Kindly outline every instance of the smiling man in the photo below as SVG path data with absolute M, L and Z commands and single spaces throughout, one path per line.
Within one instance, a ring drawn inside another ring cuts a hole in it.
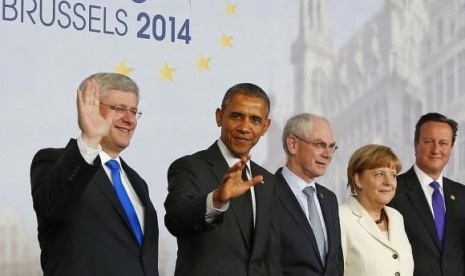
M 120 156 L 121 152 L 128 147 L 137 125 L 137 121 L 142 113 L 138 110 L 139 90 L 136 84 L 129 78 L 123 75 L 112 73 L 97 73 L 86 78 L 81 84 L 77 92 L 78 122 L 82 134 L 76 139 L 71 139 L 65 148 L 55 149 L 50 148 L 40 150 L 34 157 L 31 167 L 31 183 L 33 202 L 38 222 L 38 237 L 41 249 L 41 264 L 45 276 L 57 275 L 80 276 L 84 275 L 141 276 L 158 276 L 158 225 L 156 212 L 150 200 L 147 184 Z
M 406 232 L 411 243 L 415 266 L 414 267 L 414 276 L 434 276 L 465 275 L 465 187 L 460 183 L 451 180 L 443 176 L 443 170 L 451 157 L 459 125 L 453 120 L 439 113 L 429 113 L 422 116 L 416 124 L 414 138 L 414 143 L 416 162 L 406 173 L 397 176 L 398 185 L 395 196 L 390 205 L 398 210 L 404 218 Z
M 169 231 L 177 238 L 178 252 L 175 275 L 180 276 L 228 275 L 233 276 L 257 276 L 280 275 L 280 271 L 274 266 L 279 265 L 276 261 L 279 248 L 272 248 L 277 242 L 277 230 L 272 218 L 276 195 L 276 190 L 273 175 L 250 159 L 250 151 L 265 133 L 270 125 L 269 113 L 270 109 L 269 98 L 260 87 L 249 83 L 241 83 L 230 88 L 224 96 L 221 107 L 216 110 L 216 123 L 221 129 L 220 138 L 207 149 L 179 159 L 172 163 L 168 170 L 168 195 L 165 202 L 166 215 L 165 224 Z
M 281 261 L 283 275 L 302 276 L 324 275 L 333 276 L 343 275 L 343 262 L 341 246 L 341 234 L 340 230 L 337 199 L 333 192 L 319 184 L 315 183 L 315 178 L 323 176 L 332 159 L 337 148 L 331 126 L 326 119 L 312 114 L 303 113 L 290 118 L 285 125 L 282 137 L 283 147 L 287 156 L 286 165 L 278 170 L 275 175 L 279 182 L 279 202 L 277 210 L 277 217 L 281 235 L 282 254 Z

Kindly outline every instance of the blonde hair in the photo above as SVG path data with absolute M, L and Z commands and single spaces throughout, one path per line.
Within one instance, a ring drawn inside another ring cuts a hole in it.
M 401 163 L 399 159 L 396 155 L 391 148 L 382 145 L 372 144 L 368 144 L 356 150 L 352 155 L 349 161 L 347 172 L 348 183 L 347 186 L 351 188 L 351 192 L 355 194 L 355 175 L 364 172 L 362 171 L 378 168 L 386 167 L 395 169 L 397 173 L 401 171 Z

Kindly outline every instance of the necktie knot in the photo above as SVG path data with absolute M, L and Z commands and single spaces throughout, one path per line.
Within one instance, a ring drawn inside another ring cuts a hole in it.
M 434 181 L 429 184 L 435 191 L 436 192 L 440 192 L 440 187 L 438 182 L 436 181 Z
M 113 159 L 111 159 L 105 163 L 106 166 L 110 168 L 111 171 L 118 171 L 119 173 L 120 165 L 119 167 L 119 162 Z
M 312 186 L 307 186 L 307 187 L 303 189 L 303 193 L 308 197 L 313 197 L 313 196 L 315 192 L 315 188 Z

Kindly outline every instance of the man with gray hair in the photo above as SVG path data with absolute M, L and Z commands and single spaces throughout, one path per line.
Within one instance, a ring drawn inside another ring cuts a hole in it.
M 290 118 L 285 125 L 282 137 L 283 146 L 287 156 L 287 163 L 274 174 L 278 181 L 279 201 L 277 211 L 277 219 L 281 234 L 281 264 L 284 275 L 304 276 L 317 275 L 343 275 L 343 261 L 337 200 L 335 194 L 328 189 L 316 183 L 315 178 L 323 175 L 331 161 L 334 153 L 337 149 L 332 129 L 328 121 L 322 117 L 313 114 L 303 113 Z
M 38 237 L 41 250 L 41 264 L 45 276 L 56 275 L 79 276 L 85 275 L 140 276 L 158 276 L 158 231 L 157 214 L 150 200 L 147 183 L 120 156 L 121 152 L 128 147 L 141 113 L 138 108 L 139 90 L 136 84 L 126 76 L 114 73 L 97 73 L 86 78 L 78 88 L 77 99 L 78 123 L 81 133 L 77 139 L 71 139 L 64 148 L 56 149 L 49 148 L 41 150 L 34 156 L 31 167 L 31 185 L 33 204 L 37 216 L 38 226 Z

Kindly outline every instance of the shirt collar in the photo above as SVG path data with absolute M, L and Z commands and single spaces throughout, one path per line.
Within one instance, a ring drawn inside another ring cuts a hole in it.
M 220 150 L 228 165 L 228 167 L 232 167 L 235 164 L 240 161 L 240 158 L 238 158 L 235 156 L 233 154 L 227 147 L 221 139 L 218 139 L 217 142 L 218 145 Z M 250 170 L 250 160 L 249 160 L 246 165 L 247 165 L 249 172 Z
M 292 172 L 286 167 L 288 166 L 284 166 L 282 169 L 282 174 L 285 179 L 293 190 L 303 191 L 306 187 L 311 186 L 316 190 L 316 186 L 314 180 L 309 183 L 306 182 Z
M 425 173 L 415 164 L 414 165 L 414 170 L 417 176 L 419 181 L 422 186 L 429 186 L 430 183 L 434 181 L 438 182 L 440 188 L 442 189 L 443 183 L 443 178 L 442 171 L 438 178 L 439 179 L 435 180 L 430 177 Z
M 101 160 L 102 166 L 106 167 L 105 166 L 105 163 L 112 159 L 117 161 L 119 163 L 120 169 L 122 168 L 120 159 L 119 155 L 117 158 L 113 158 L 109 156 L 106 152 L 102 151 L 100 151 L 99 156 Z

